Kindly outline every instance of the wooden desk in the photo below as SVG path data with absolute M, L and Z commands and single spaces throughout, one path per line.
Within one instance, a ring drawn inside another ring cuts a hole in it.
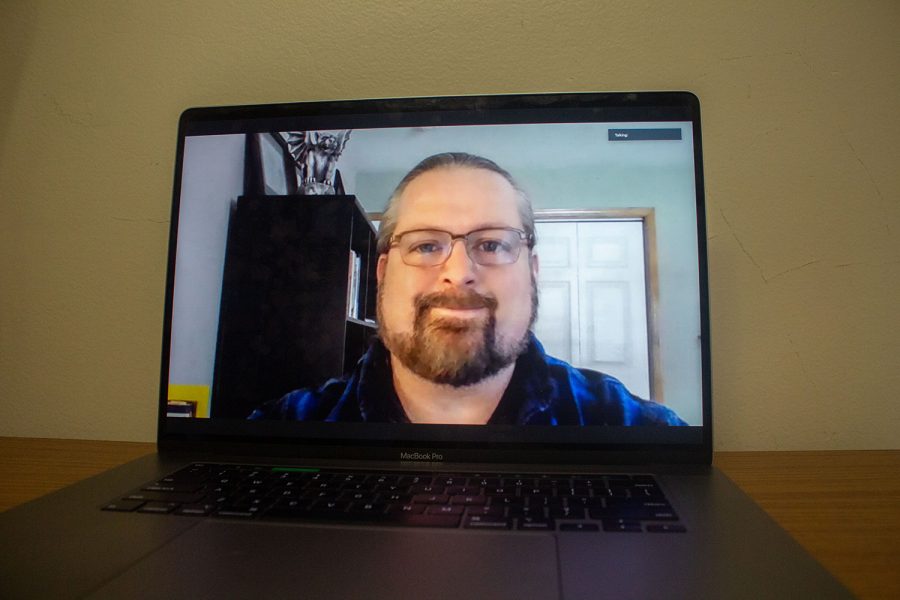
M 900 599 L 900 450 L 890 451 L 767 452 L 725 452 L 716 454 L 715 463 L 789 532 L 818 560 L 861 598 Z M 7 509 L 123 463 L 155 451 L 155 445 L 146 443 L 8 438 L 0 439 L 0 511 Z
M 749 452 L 723 452 L 715 454 L 714 463 L 748 494 L 826 568 L 860 598 L 900 599 L 900 450 L 887 451 Z

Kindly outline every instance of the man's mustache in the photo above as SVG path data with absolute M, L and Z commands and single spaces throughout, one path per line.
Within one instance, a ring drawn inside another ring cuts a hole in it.
M 493 296 L 479 294 L 473 290 L 459 289 L 421 295 L 416 298 L 416 315 L 423 315 L 428 310 L 432 308 L 467 309 L 487 308 L 492 312 L 497 308 L 498 302 Z

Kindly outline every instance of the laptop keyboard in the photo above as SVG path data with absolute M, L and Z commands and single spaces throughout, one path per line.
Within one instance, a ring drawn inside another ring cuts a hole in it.
M 452 474 L 428 472 L 363 472 L 347 470 L 195 463 L 104 505 L 103 510 L 220 518 L 342 523 L 363 523 L 404 526 L 496 530 L 583 532 L 685 532 L 684 527 L 653 476 L 644 474 Z

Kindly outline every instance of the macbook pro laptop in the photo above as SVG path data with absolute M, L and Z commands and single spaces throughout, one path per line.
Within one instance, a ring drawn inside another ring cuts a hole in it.
M 176 152 L 159 403 L 158 452 L 0 515 L 0 596 L 98 598 L 676 598 L 845 597 L 849 593 L 712 465 L 712 415 L 705 214 L 699 103 L 689 92 L 642 92 L 412 98 L 187 109 L 180 118 Z

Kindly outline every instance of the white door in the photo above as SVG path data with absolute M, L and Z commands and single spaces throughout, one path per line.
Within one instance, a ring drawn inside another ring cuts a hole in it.
M 538 242 L 536 249 L 539 259 L 539 315 L 534 330 L 548 353 L 579 367 L 603 372 L 618 378 L 634 393 L 643 398 L 650 398 L 650 382 L 646 284 L 643 224 L 641 220 L 596 220 L 592 221 L 544 221 L 536 224 Z

